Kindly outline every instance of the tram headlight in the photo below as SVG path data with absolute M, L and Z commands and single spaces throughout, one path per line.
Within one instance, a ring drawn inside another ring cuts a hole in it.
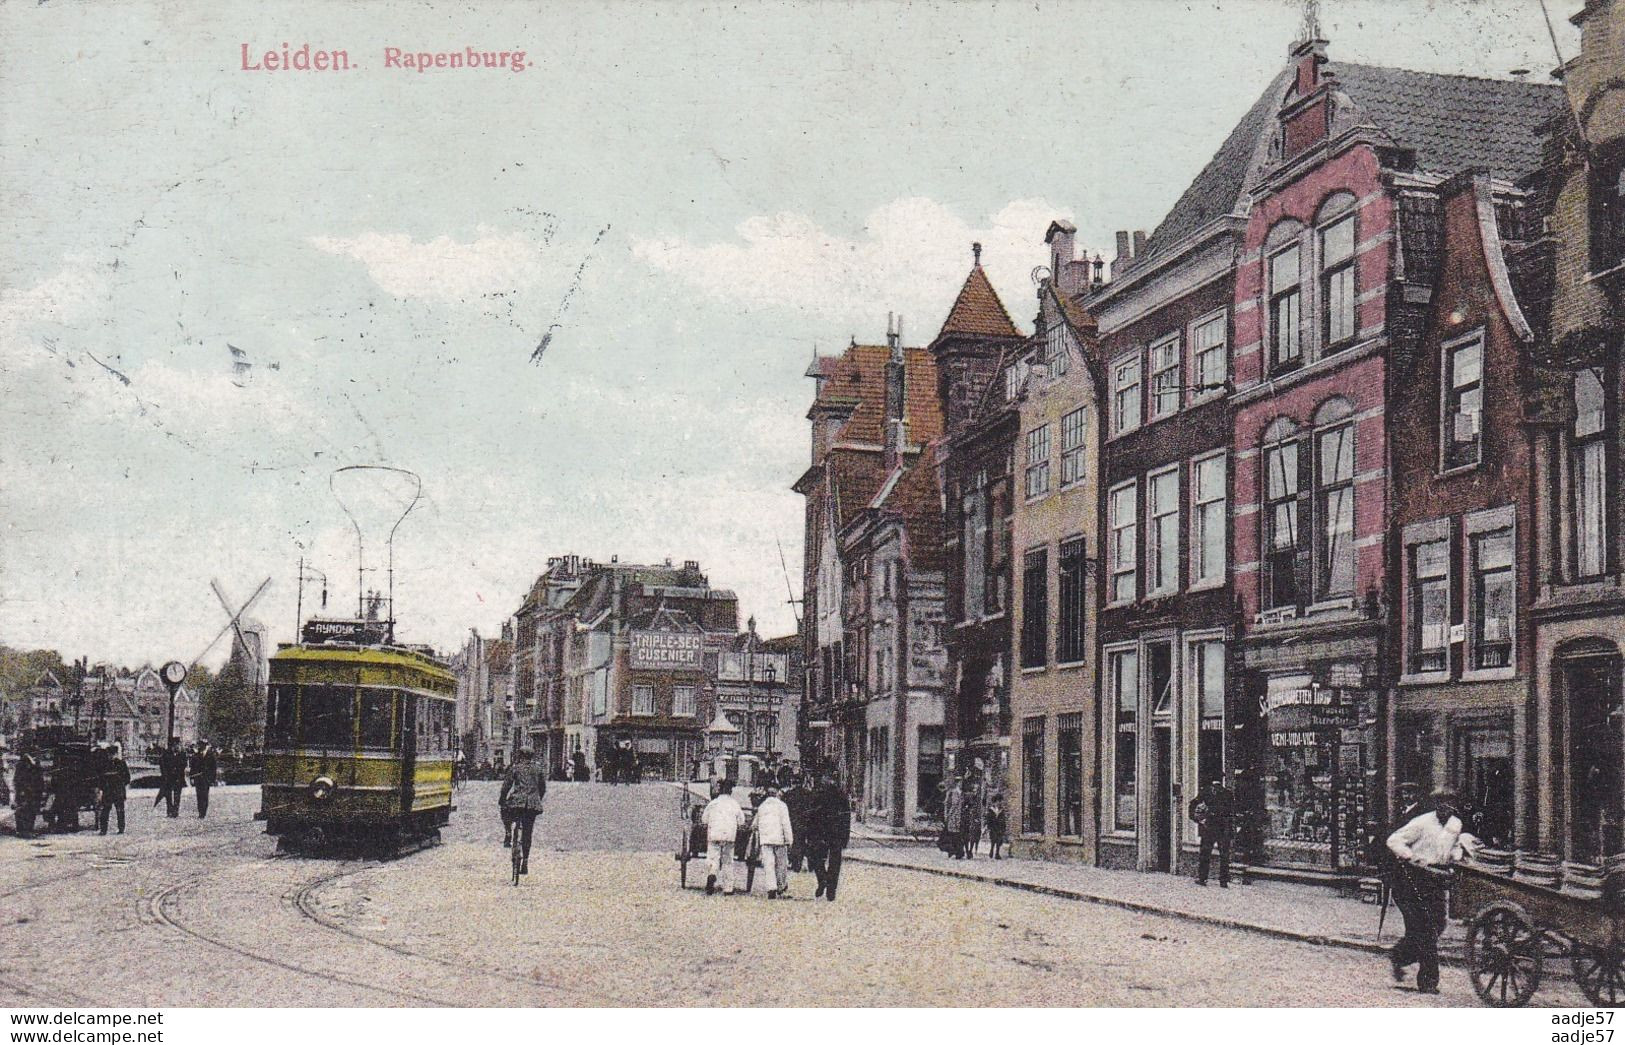
M 326 776 L 318 776 L 309 785 L 311 798 L 318 802 L 323 802 L 330 798 L 336 787 L 334 780 Z

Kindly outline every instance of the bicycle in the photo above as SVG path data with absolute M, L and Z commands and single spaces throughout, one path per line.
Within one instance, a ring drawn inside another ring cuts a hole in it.
M 521 876 L 524 858 L 522 846 L 518 838 L 514 838 L 510 847 L 512 870 L 512 884 L 517 888 Z

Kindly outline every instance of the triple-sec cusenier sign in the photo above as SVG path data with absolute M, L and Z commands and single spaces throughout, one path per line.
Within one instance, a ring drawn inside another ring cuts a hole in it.
M 631 635 L 631 667 L 639 669 L 659 669 L 700 670 L 703 662 L 703 636 L 695 633 L 652 631 L 633 631 Z

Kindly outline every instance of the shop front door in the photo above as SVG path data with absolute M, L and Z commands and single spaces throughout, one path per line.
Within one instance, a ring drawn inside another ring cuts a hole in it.
M 1616 656 L 1593 656 L 1567 660 L 1562 667 L 1568 710 L 1570 768 L 1568 786 L 1571 811 L 1567 854 L 1570 859 L 1590 861 L 1625 850 L 1625 810 L 1621 792 L 1625 779 L 1625 730 L 1620 658 Z
M 1165 726 L 1154 728 L 1153 767 L 1154 803 L 1151 828 L 1153 835 L 1153 866 L 1156 871 L 1174 870 L 1172 857 L 1174 846 L 1173 836 L 1176 819 L 1172 789 L 1172 754 L 1171 729 Z

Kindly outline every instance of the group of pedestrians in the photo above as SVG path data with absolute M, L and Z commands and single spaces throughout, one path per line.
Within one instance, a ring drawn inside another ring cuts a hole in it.
M 957 860 L 974 858 L 985 831 L 989 844 L 989 855 L 994 859 L 1002 859 L 1007 836 L 1007 814 L 1003 792 L 988 789 L 983 782 L 984 773 L 979 759 L 975 766 L 943 785 L 943 829 L 938 840 L 938 848 Z
M 832 773 L 809 785 L 803 780 L 793 780 L 788 788 L 770 778 L 750 816 L 734 794 L 735 782 L 725 778 L 717 782 L 716 793 L 700 814 L 707 842 L 707 894 L 733 895 L 738 863 L 756 853 L 768 882 L 769 899 L 789 898 L 790 874 L 806 866 L 816 877 L 815 897 L 835 901 L 845 849 L 850 841 L 851 804 Z
M 12 794 L 18 836 L 34 836 L 37 821 L 43 814 L 48 822 L 76 823 L 79 811 L 87 806 L 94 808 L 98 833 L 105 835 L 115 823 L 117 833 L 125 834 L 127 794 L 133 777 L 120 745 L 103 743 L 96 746 L 84 771 L 67 772 L 59 769 L 48 774 L 36 753 L 26 750 L 19 758 L 13 773 Z M 168 817 L 179 817 L 182 794 L 189 778 L 195 791 L 198 818 L 207 817 L 211 791 L 219 780 L 218 756 L 213 746 L 204 740 L 185 750 L 177 742 L 164 749 L 158 757 L 159 786 L 153 805 L 165 804 Z

